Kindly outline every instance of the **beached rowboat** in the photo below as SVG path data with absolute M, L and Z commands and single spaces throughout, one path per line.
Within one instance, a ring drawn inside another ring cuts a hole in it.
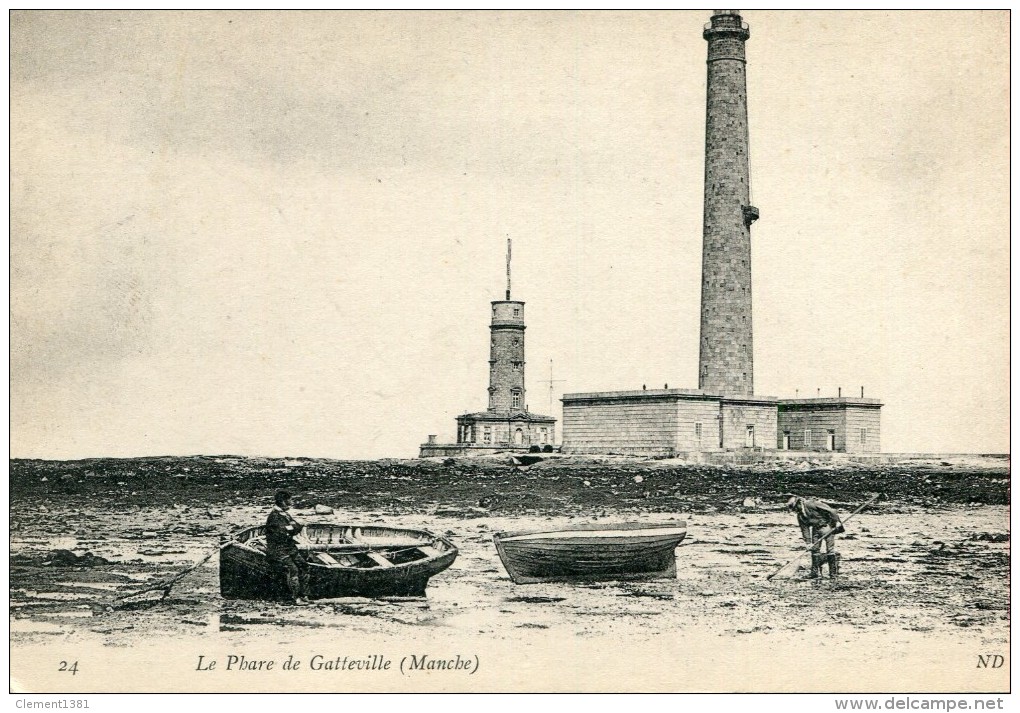
M 493 537 L 499 555 L 513 582 L 520 584 L 553 581 L 647 579 L 671 578 L 676 576 L 675 549 L 686 535 L 686 521 L 661 524 L 633 523 L 578 525 L 562 530 L 496 533 Z
M 451 565 L 458 554 L 457 548 L 447 539 L 422 530 L 375 526 L 358 526 L 322 523 L 305 525 L 299 545 L 309 564 L 309 599 L 351 596 L 424 596 L 429 579 Z M 283 573 L 275 568 L 266 556 L 264 526 L 254 526 L 236 533 L 220 550 L 220 587 L 222 597 L 236 599 L 287 599 L 287 593 Z

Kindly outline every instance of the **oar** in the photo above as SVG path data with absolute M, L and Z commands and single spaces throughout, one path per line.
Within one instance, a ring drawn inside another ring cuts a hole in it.
M 203 565 L 215 554 L 221 549 L 223 540 L 232 538 L 233 533 L 220 533 L 219 537 L 221 542 L 207 552 L 199 562 L 189 566 L 172 577 L 145 588 L 139 591 L 117 597 L 113 600 L 120 603 L 115 606 L 122 608 L 126 606 L 137 605 L 153 606 L 164 600 L 169 594 L 172 587 L 180 581 L 187 575 Z M 161 591 L 161 596 L 157 599 L 147 599 L 143 601 L 128 601 L 149 593 Z
M 767 577 L 767 580 L 771 580 L 792 565 L 796 564 L 806 554 L 812 552 L 829 533 L 825 533 L 808 548 L 800 553 L 773 573 Z M 853 511 L 850 515 L 841 520 L 841 524 L 845 524 L 857 514 L 882 497 L 882 493 L 879 493 Z

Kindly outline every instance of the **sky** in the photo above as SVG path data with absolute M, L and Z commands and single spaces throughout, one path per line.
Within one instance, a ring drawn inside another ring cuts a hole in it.
M 700 33 L 711 12 L 61 12 L 11 13 L 11 236 L 10 240 L 11 456 L 62 459 L 101 456 L 225 454 L 346 458 L 413 457 L 428 433 L 453 441 L 456 415 L 487 406 L 489 302 L 504 297 L 506 237 L 513 239 L 513 298 L 526 301 L 527 399 L 531 411 L 559 416 L 562 393 L 656 387 L 697 388 L 706 45 Z M 1009 19 L 1008 12 L 746 12 L 752 200 L 762 215 L 752 229 L 755 393 L 783 397 L 847 394 L 881 398 L 884 452 L 1008 452 L 1009 445 Z

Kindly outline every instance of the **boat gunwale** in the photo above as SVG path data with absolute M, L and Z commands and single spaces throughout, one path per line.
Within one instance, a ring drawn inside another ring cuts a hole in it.
M 364 579 L 385 581 L 391 579 L 396 575 L 403 577 L 412 576 L 420 572 L 429 573 L 429 578 L 443 571 L 451 565 L 459 553 L 455 548 L 435 555 L 386 567 L 350 567 L 330 565 L 309 559 L 307 563 L 308 567 L 329 577 L 346 576 L 356 576 Z M 256 557 L 268 564 L 269 560 L 265 553 L 239 543 L 228 543 L 221 551 L 221 558 L 224 551 L 234 546 L 246 553 Z M 249 566 L 234 555 L 227 554 L 231 566 L 240 567 Z
M 459 553 L 459 549 L 447 538 L 428 531 L 411 528 L 403 528 L 381 527 L 384 529 L 430 536 L 429 541 L 422 541 L 419 547 L 430 547 L 437 542 L 445 543 L 446 549 L 431 555 L 425 552 L 425 558 L 399 563 L 394 563 L 388 567 L 339 567 L 330 565 L 307 558 L 308 566 L 328 571 L 342 570 L 348 572 L 371 573 L 388 573 L 392 576 L 394 572 L 423 568 L 451 557 L 450 565 Z M 232 547 L 238 547 L 261 558 L 268 560 L 267 553 L 249 545 L 248 541 L 259 535 L 254 535 L 255 531 L 264 530 L 265 525 L 254 525 L 239 530 L 232 534 L 229 539 L 220 546 L 220 554 Z M 341 528 L 348 527 L 375 527 L 316 522 L 306 524 L 306 528 L 315 525 Z M 366 543 L 364 545 L 366 553 L 384 549 L 389 545 L 382 543 Z M 298 551 L 307 554 L 314 551 L 298 545 Z M 405 549 L 419 549 L 418 546 Z M 361 551 L 349 553 L 359 554 Z M 374 574 L 368 576 L 382 576 Z
M 657 523 L 649 524 L 629 522 L 625 523 L 581 523 L 562 528 L 514 531 L 500 531 L 493 533 L 492 537 L 496 543 L 509 538 L 527 535 L 537 535 L 570 532 L 578 532 L 580 536 L 584 535 L 580 533 L 604 530 L 617 530 L 624 531 L 628 530 L 677 529 L 682 529 L 686 537 L 687 520 L 681 520 L 665 523 Z

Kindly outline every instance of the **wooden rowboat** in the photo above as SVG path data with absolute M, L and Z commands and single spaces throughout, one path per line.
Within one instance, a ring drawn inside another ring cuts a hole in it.
M 387 527 L 314 523 L 306 525 L 302 533 L 305 542 L 298 545 L 308 561 L 309 577 L 308 597 L 313 599 L 352 596 L 424 596 L 429 578 L 451 566 L 459 550 L 447 539 L 422 530 Z M 267 559 L 264 526 L 254 526 L 238 532 L 220 550 L 220 590 L 223 597 L 233 599 L 287 599 L 287 592 L 283 574 Z
M 676 576 L 675 549 L 686 535 L 686 521 L 663 524 L 633 523 L 578 525 L 562 530 L 519 532 L 500 532 L 493 535 L 497 551 L 513 582 L 519 584 L 554 581 L 597 580 L 633 580 L 671 578 Z

